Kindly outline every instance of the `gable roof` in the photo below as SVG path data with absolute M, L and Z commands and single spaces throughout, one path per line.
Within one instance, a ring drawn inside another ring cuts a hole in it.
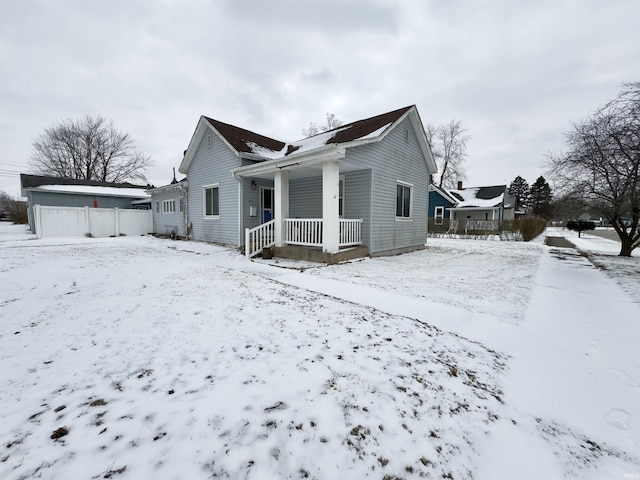
M 273 151 L 281 151 L 285 146 L 284 142 L 261 135 L 254 132 L 203 116 L 203 117 L 236 152 L 249 153 L 255 153 L 254 150 L 257 147 Z
M 506 190 L 506 185 L 499 185 L 497 186 L 472 187 L 456 190 L 448 190 L 449 194 L 458 200 L 457 205 L 453 208 L 487 208 L 496 207 L 503 203 Z
M 76 179 L 48 176 L 44 176 L 25 174 L 20 174 L 22 196 L 26 196 L 26 190 L 48 185 L 67 186 L 107 187 L 112 188 L 141 189 L 146 189 L 148 186 L 136 185 L 128 182 L 120 183 L 106 182 L 81 179 Z M 79 190 L 72 188 L 68 190 Z
M 409 115 L 421 145 L 426 154 L 428 163 L 431 171 L 435 171 L 435 165 L 427 139 L 415 105 L 411 105 L 389 112 L 346 124 L 325 132 L 293 142 L 287 143 L 268 137 L 206 117 L 202 116 L 179 168 L 180 173 L 186 173 L 192 160 L 198 145 L 207 130 L 211 129 L 227 144 L 236 155 L 262 162 L 269 160 L 281 159 L 292 156 L 323 149 L 329 146 L 340 146 L 347 147 L 381 140 L 397 123 Z
M 292 143 L 288 147 L 285 156 L 311 145 L 315 148 L 326 145 L 350 143 L 356 141 L 376 138 L 382 135 L 390 126 L 401 118 L 413 107 L 409 106 L 394 111 L 346 124 L 310 137 L 305 138 Z
M 435 185 L 435 184 L 430 183 L 428 189 L 429 192 L 433 192 L 438 194 L 446 200 L 452 204 L 455 205 L 459 202 L 459 199 L 455 198 L 444 189 Z

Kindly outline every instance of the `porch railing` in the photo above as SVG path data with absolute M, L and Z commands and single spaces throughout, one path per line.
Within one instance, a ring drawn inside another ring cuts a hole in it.
M 249 259 L 262 252 L 264 248 L 268 248 L 275 245 L 275 220 L 271 220 L 256 227 L 251 229 L 245 229 L 245 255 L 247 259 Z
M 322 246 L 323 224 L 323 219 L 285 219 L 285 243 L 290 245 L 313 246 L 318 247 Z M 245 257 L 249 259 L 261 253 L 263 249 L 275 246 L 275 219 L 251 229 L 245 229 Z M 339 247 L 362 245 L 362 219 L 339 219 Z
M 363 219 L 340 219 L 340 230 L 339 247 L 361 245 L 362 243 L 362 227 Z
M 465 235 L 470 231 L 484 231 L 482 232 L 491 231 L 497 231 L 499 228 L 499 220 L 467 220 L 465 227 Z
M 286 232 L 285 241 L 287 244 L 307 246 L 322 246 L 323 226 L 323 219 L 286 219 Z M 362 245 L 362 219 L 339 219 L 339 247 Z
M 285 243 L 294 245 L 311 246 L 322 246 L 322 219 L 285 219 L 285 226 L 286 230 L 285 239 Z

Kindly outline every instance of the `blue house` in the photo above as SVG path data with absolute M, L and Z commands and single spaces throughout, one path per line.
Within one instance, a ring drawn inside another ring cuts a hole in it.
M 319 253 L 313 259 L 329 262 L 335 261 L 342 252 L 357 250 L 359 255 L 380 255 L 400 253 L 425 247 L 427 229 L 428 179 L 437 169 L 416 106 L 411 106 L 347 124 L 326 132 L 294 142 L 288 143 L 203 116 L 199 120 L 179 169 L 187 177 L 189 186 L 187 196 L 188 234 L 192 239 L 244 247 L 248 258 L 272 246 L 274 253 L 281 256 L 299 255 L 301 250 Z
M 444 189 L 433 184 L 429 184 L 429 200 L 428 209 L 429 227 L 435 231 L 438 230 L 447 230 L 449 225 L 450 213 L 450 209 L 456 205 L 458 201 L 449 193 Z

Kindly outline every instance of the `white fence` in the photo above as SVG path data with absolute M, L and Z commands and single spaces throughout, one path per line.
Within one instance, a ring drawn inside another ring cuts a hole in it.
M 111 209 L 103 208 L 43 206 L 34 205 L 34 222 L 37 238 L 63 236 L 85 236 L 89 234 L 93 237 L 104 237 L 124 235 L 132 236 L 146 234 L 153 231 L 153 219 L 151 210 L 120 209 L 116 208 Z

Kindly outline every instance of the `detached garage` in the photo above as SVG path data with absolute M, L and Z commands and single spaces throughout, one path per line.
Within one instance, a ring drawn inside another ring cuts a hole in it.
M 68 236 L 90 234 L 94 236 L 108 236 L 124 234 L 147 233 L 153 229 L 150 207 L 150 195 L 145 191 L 148 187 L 125 183 L 111 183 L 21 174 L 22 195 L 28 198 L 29 224 L 31 231 L 39 236 Z M 123 211 L 128 211 L 125 216 L 119 214 Z M 47 232 L 37 230 L 46 228 Z M 136 215 L 133 210 L 139 210 Z

